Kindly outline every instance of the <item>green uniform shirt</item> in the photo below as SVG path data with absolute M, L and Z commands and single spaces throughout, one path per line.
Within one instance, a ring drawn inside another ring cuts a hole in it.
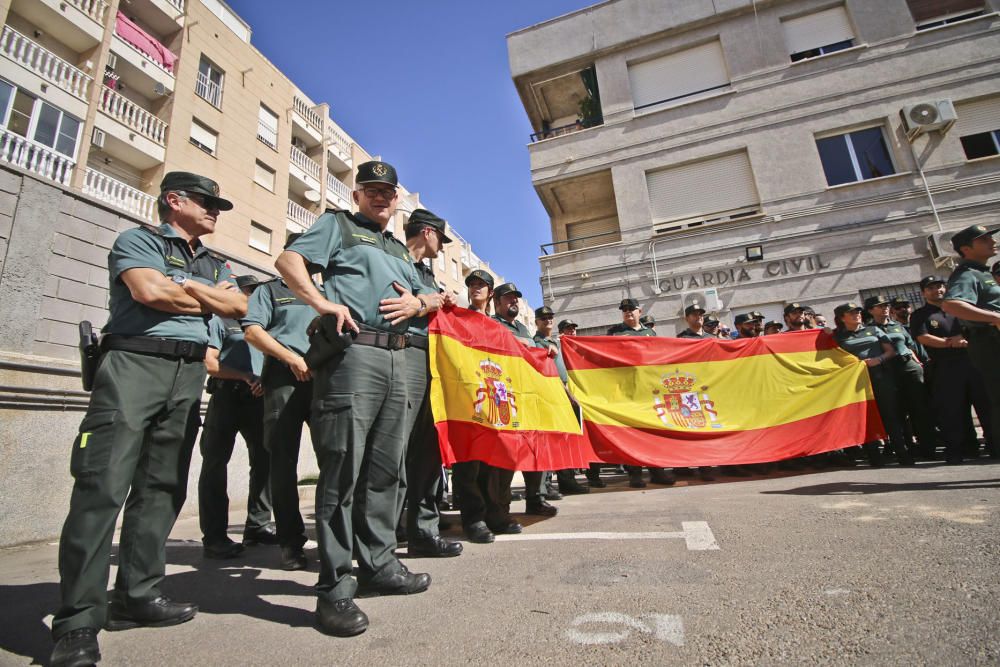
M 280 278 L 261 284 L 249 298 L 247 316 L 239 321 L 244 328 L 255 324 L 260 326 L 280 344 L 303 357 L 309 349 L 308 326 L 317 315 L 313 308 L 299 299 Z
M 557 353 L 553 360 L 554 360 L 560 378 L 564 383 L 568 383 L 568 374 L 561 353 L 561 347 L 558 341 L 551 338 L 542 337 L 540 334 L 536 334 L 533 338 L 537 347 L 544 348 L 554 347 Z
M 414 266 L 422 283 L 427 289 L 429 294 L 440 290 L 435 281 L 432 269 L 422 262 L 415 262 Z M 409 325 L 408 332 L 426 336 L 428 332 L 428 316 L 411 318 L 408 323 Z
M 389 232 L 382 232 L 378 224 L 361 215 L 342 211 L 327 211 L 300 237 L 287 248 L 301 255 L 310 267 L 310 272 L 322 271 L 324 296 L 332 302 L 346 306 L 355 321 L 370 328 L 399 333 L 405 332 L 408 325 L 406 321 L 393 326 L 386 321 L 379 309 L 381 299 L 400 297 L 393 285 L 394 281 L 413 294 L 425 294 L 431 292 L 422 283 L 406 247 Z
M 676 336 L 679 338 L 694 338 L 698 339 L 705 338 L 715 338 L 715 336 L 709 334 L 703 330 L 701 333 L 696 333 L 689 328 L 683 331 Z
M 904 358 L 913 356 L 916 345 L 909 333 L 903 325 L 892 320 L 888 320 L 884 325 L 874 325 L 883 331 L 892 343 L 897 355 Z
M 966 302 L 984 310 L 1000 312 L 1000 288 L 990 273 L 987 266 L 967 260 L 960 263 L 949 278 L 944 299 Z M 964 325 L 974 328 L 992 326 L 986 323 L 961 320 Z
M 505 326 L 520 342 L 528 347 L 539 347 L 523 323 L 515 319 L 512 323 L 507 321 L 498 315 L 494 315 L 493 319 Z
M 607 335 L 613 335 L 618 336 L 622 335 L 633 336 L 655 336 L 657 335 L 653 329 L 640 325 L 640 329 L 634 329 L 622 323 L 620 323 L 608 329 Z
M 140 227 L 127 230 L 118 237 L 109 254 L 109 270 L 110 292 L 109 302 L 110 318 L 103 328 L 102 333 L 181 340 L 204 344 L 208 341 L 208 321 L 211 315 L 188 315 L 169 313 L 151 308 L 134 300 L 130 291 L 121 278 L 121 273 L 134 268 L 151 268 L 167 276 L 182 275 L 207 285 L 230 279 L 233 275 L 224 261 L 213 256 L 200 242 L 196 242 L 196 250 L 192 253 L 189 245 L 169 224 L 163 224 L 155 231 Z
M 861 359 L 875 358 L 884 353 L 881 343 L 891 343 L 889 338 L 877 325 L 869 325 L 860 327 L 857 331 L 849 331 L 840 327 L 835 331 L 834 336 L 841 348 Z
M 263 353 L 245 341 L 242 327 L 236 320 L 224 319 L 214 315 L 209 323 L 209 334 L 208 345 L 220 351 L 219 363 L 231 369 L 242 372 L 249 372 L 257 376 L 261 375 L 264 358 Z

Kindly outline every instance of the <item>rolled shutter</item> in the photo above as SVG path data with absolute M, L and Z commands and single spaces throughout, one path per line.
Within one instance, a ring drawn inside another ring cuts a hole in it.
M 984 8 L 984 0 L 906 0 L 915 22 L 920 23 L 937 18 L 967 11 L 971 11 Z
M 714 41 L 696 47 L 634 64 L 629 64 L 628 71 L 635 109 L 721 87 L 729 84 L 729 78 L 720 42 Z
M 593 220 L 566 224 L 566 232 L 569 250 L 575 250 L 620 241 L 620 231 L 617 216 Z M 594 238 L 580 238 L 601 235 Z
M 693 218 L 706 218 L 721 214 L 736 213 L 759 207 L 759 199 L 747 153 L 742 152 L 662 170 L 647 172 L 646 176 L 653 222 L 660 222 Z
M 975 101 L 958 103 L 956 107 L 957 122 L 953 131 L 960 137 L 1000 130 L 1000 97 L 992 97 Z
M 782 21 L 782 25 L 789 54 L 794 54 L 853 39 L 854 33 L 844 7 L 834 7 L 826 10 L 803 16 Z

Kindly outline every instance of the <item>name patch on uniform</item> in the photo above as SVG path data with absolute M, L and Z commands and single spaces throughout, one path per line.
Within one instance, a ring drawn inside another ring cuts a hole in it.
M 280 297 L 275 299 L 275 303 L 282 304 L 294 302 L 297 299 L 294 297 Z
M 369 236 L 360 234 L 352 234 L 353 237 L 359 240 L 375 245 L 377 244 L 377 241 L 373 238 Z
M 182 268 L 186 268 L 186 264 L 184 260 L 171 255 L 167 255 L 165 259 L 170 265 Z

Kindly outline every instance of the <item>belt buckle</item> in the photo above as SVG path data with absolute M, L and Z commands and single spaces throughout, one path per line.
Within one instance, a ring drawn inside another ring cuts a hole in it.
M 405 338 L 405 334 L 389 333 L 388 336 L 388 348 L 391 350 L 399 350 L 404 348 L 406 343 Z

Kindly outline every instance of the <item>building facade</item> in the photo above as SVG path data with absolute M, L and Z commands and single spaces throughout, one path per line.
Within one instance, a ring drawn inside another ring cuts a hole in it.
M 581 333 L 599 333 L 620 319 L 616 306 L 622 297 L 635 297 L 666 334 L 683 329 L 683 307 L 695 301 L 730 324 L 734 314 L 754 309 L 779 322 L 784 304 L 802 301 L 831 318 L 834 305 L 878 291 L 906 295 L 921 303 L 917 284 L 923 275 L 950 270 L 950 233 L 971 224 L 996 224 L 1000 207 L 1000 17 L 998 0 L 757 0 L 661 2 L 654 0 L 613 0 L 509 34 L 508 53 L 514 82 L 535 131 L 528 146 L 533 184 L 549 215 L 552 238 L 539 260 L 544 303 L 581 323 Z

